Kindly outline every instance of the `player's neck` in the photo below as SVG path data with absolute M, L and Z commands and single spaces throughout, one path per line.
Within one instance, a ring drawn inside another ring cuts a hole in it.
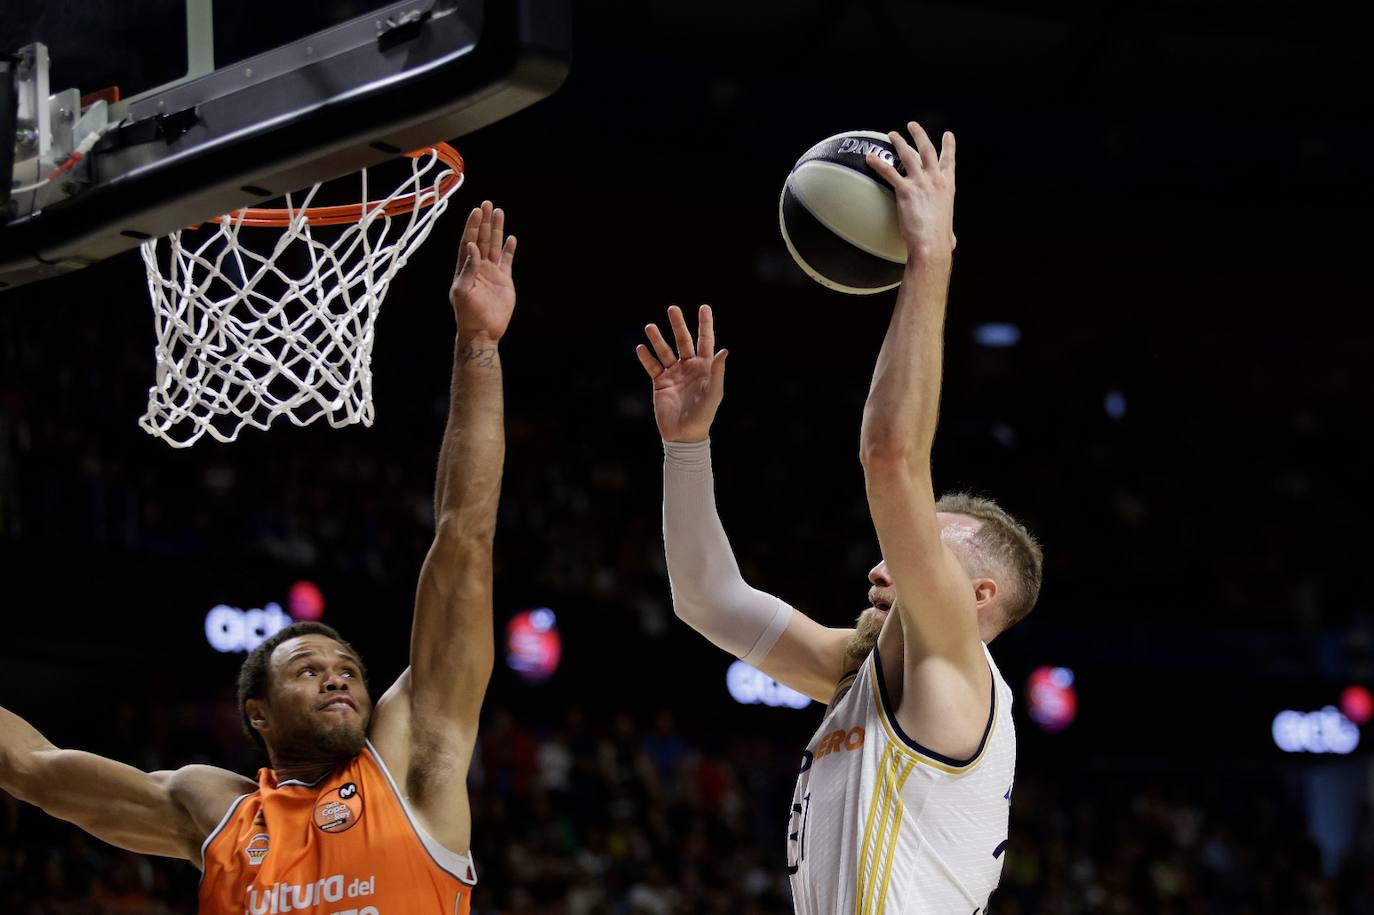
M 278 755 L 274 753 L 271 757 L 272 768 L 278 784 L 292 780 L 312 784 L 320 780 L 336 767 L 347 760 L 339 759 L 327 759 L 319 757 L 305 757 L 293 754 Z

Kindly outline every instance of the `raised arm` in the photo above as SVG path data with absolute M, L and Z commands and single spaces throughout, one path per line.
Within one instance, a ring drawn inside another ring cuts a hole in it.
M 867 160 L 895 189 L 901 229 L 908 248 L 908 263 L 878 360 L 863 417 L 861 449 L 870 509 L 883 554 L 895 581 L 908 670 L 932 657 L 949 661 L 957 672 L 982 683 L 986 678 L 972 587 L 951 549 L 942 541 L 929 465 L 939 406 L 945 306 L 952 265 L 955 144 L 953 134 L 945 133 L 943 154 L 939 156 L 922 128 L 913 122 L 909 126 L 918 148 L 913 149 L 898 133 L 889 134 L 907 174 L 872 154 Z
M 0 790 L 73 824 L 105 842 L 135 852 L 190 860 L 200 867 L 200 845 L 237 795 L 253 790 L 255 783 L 232 773 L 206 766 L 190 766 L 179 770 L 148 773 L 98 755 L 56 747 L 24 719 L 0 707 Z
M 664 447 L 664 541 L 675 614 L 717 646 L 806 695 L 826 702 L 843 672 L 846 645 L 852 630 L 827 629 L 775 596 L 751 587 L 743 578 L 716 509 L 709 437 L 710 426 L 723 397 L 724 366 L 728 351 L 716 352 L 712 310 L 703 304 L 699 312 L 699 335 L 695 345 L 680 309 L 669 308 L 669 320 L 678 350 L 671 348 L 655 324 L 645 328 L 652 350 L 640 344 L 636 354 L 652 381 L 655 414 Z
M 493 667 L 492 553 L 504 453 L 502 371 L 498 345 L 514 311 L 515 291 L 511 271 L 516 239 L 503 237 L 504 213 L 487 202 L 471 213 L 464 231 L 457 271 L 449 294 L 457 325 L 449 415 L 440 454 L 435 497 L 436 533 L 419 577 L 411 639 L 409 669 L 379 704 L 373 738 L 431 836 L 457 854 L 468 852 L 471 829 L 466 777 L 476 737 L 480 709 Z

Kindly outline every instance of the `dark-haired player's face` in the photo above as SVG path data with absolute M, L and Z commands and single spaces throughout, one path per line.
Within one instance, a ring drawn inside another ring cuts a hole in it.
M 320 634 L 309 634 L 290 639 L 277 646 L 269 660 L 269 742 L 280 756 L 337 759 L 349 758 L 362 750 L 372 707 L 358 659 L 338 642 Z

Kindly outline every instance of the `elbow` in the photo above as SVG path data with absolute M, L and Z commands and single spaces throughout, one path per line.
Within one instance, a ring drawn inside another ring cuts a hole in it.
M 671 602 L 674 615 L 680 620 L 690 625 L 694 615 L 691 602 L 681 594 L 675 580 L 670 576 L 670 584 Z
M 679 585 L 680 579 L 670 574 L 670 583 L 671 601 L 674 615 L 685 624 L 694 629 L 698 629 L 706 615 L 706 602 L 701 595 L 686 592 Z
M 917 460 L 918 450 L 914 434 L 890 427 L 885 427 L 880 429 L 865 428 L 861 441 L 860 458 L 866 474 L 885 473 L 895 469 L 904 470 Z
M 871 395 L 870 400 L 865 406 L 860 435 L 860 459 L 865 468 L 899 464 L 909 461 L 919 445 L 918 425 L 907 410 L 874 402 Z
M 928 481 L 930 476 L 930 450 L 921 448 L 919 444 L 907 439 L 900 441 L 890 440 L 877 443 L 872 447 L 865 447 L 861 455 L 865 480 L 865 487 L 871 504 L 875 499 L 881 501 L 920 485 L 922 481 Z
M 51 801 L 50 792 L 46 791 L 40 765 L 35 753 L 26 753 L 18 756 L 6 756 L 0 764 L 0 789 L 20 801 L 46 809 Z
M 673 611 L 676 618 L 689 627 L 699 631 L 703 615 L 699 608 L 680 600 L 674 600 L 673 605 Z
M 918 415 L 898 411 L 873 409 L 871 405 L 865 410 L 860 439 L 860 461 L 869 476 L 900 472 L 908 474 L 918 471 L 922 465 L 929 466 L 931 448 L 934 435 L 934 426 Z
M 495 521 L 494 517 L 488 522 L 477 523 L 461 517 L 456 513 L 444 512 L 437 519 L 434 541 L 434 547 L 442 552 L 449 553 L 462 553 L 472 551 L 491 551 L 494 542 L 495 530 Z

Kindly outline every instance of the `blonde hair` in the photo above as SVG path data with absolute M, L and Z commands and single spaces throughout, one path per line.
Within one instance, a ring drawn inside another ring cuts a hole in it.
M 1004 592 L 1005 629 L 1025 617 L 1035 605 L 1042 584 L 1043 558 L 1041 547 L 1025 526 L 990 499 L 965 492 L 943 494 L 936 502 L 936 511 L 969 516 L 982 522 L 972 541 L 973 556 L 966 558 L 977 567 L 969 571 L 984 571 L 1009 572 L 1011 577 L 1009 593 Z

